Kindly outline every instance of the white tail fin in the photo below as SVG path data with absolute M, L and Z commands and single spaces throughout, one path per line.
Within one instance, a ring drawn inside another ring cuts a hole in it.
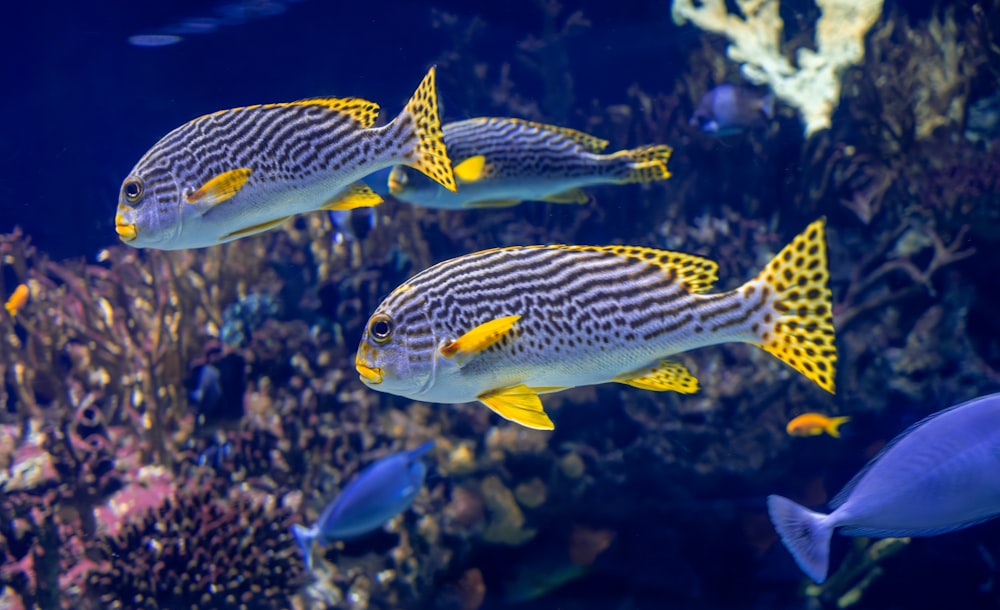
M 303 555 L 305 565 L 308 571 L 312 569 L 312 545 L 317 536 L 315 528 L 306 528 L 297 524 L 293 524 L 291 530 Z
M 802 570 L 817 583 L 825 581 L 828 572 L 830 539 L 834 528 L 827 515 L 812 511 L 786 498 L 771 494 L 766 501 L 772 523 L 786 546 Z

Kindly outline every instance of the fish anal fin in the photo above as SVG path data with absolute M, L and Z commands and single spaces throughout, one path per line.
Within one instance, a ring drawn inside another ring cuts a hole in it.
M 494 200 L 472 201 L 467 203 L 462 207 L 471 209 L 480 208 L 486 209 L 491 208 L 499 208 L 512 207 L 521 204 L 523 200 L 517 199 L 503 199 L 499 200 Z
M 589 200 L 588 195 L 581 189 L 575 188 L 569 190 L 548 195 L 542 198 L 543 201 L 562 204 L 586 204 Z
M 233 197 L 241 190 L 248 180 L 252 172 L 251 168 L 239 168 L 221 173 L 210 179 L 193 192 L 187 195 L 186 199 L 189 204 L 200 204 L 210 206 L 223 202 Z
M 454 167 L 454 174 L 457 181 L 468 183 L 479 181 L 486 175 L 486 158 L 482 155 L 476 155 L 466 159 L 459 163 Z
M 376 206 L 382 203 L 383 199 L 364 183 L 354 183 L 345 188 L 335 196 L 325 202 L 319 209 L 324 210 L 336 211 L 348 210 L 363 207 L 369 207 Z
M 223 235 L 219 240 L 220 243 L 266 231 L 275 228 L 288 220 L 292 217 L 283 217 L 274 220 L 249 226 Z
M 641 261 L 659 267 L 664 273 L 672 275 L 682 282 L 690 293 L 701 293 L 710 289 L 717 279 L 717 272 L 718 266 L 714 261 L 690 254 L 683 253 L 638 246 L 625 246 L 621 245 L 601 246 L 557 245 L 553 247 L 582 251 L 595 251 L 608 252 L 624 258 Z
M 653 366 L 617 376 L 613 381 L 643 389 L 655 391 L 672 391 L 687 394 L 696 393 L 699 388 L 698 381 L 683 364 L 675 361 L 663 360 Z
M 758 291 L 771 301 L 773 310 L 772 323 L 759 325 L 755 343 L 799 372 L 830 393 L 835 393 L 834 379 L 837 357 L 833 324 L 831 292 L 828 286 L 829 277 L 824 232 L 824 218 L 812 223 L 773 258 L 757 277 L 738 289 L 751 298 Z
M 468 331 L 459 338 L 443 344 L 439 349 L 440 354 L 446 358 L 453 359 L 460 367 L 489 347 L 502 339 L 513 327 L 516 322 L 520 319 L 521 315 L 513 315 L 494 319 L 479 325 Z
M 494 412 L 506 419 L 532 429 L 541 430 L 554 430 L 554 424 L 545 412 L 537 391 L 522 384 L 515 386 L 491 391 L 481 395 L 477 398 Z

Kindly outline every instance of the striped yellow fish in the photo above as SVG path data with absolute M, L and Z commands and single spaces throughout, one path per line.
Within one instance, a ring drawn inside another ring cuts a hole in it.
M 325 98 L 244 107 L 217 112 L 190 121 L 165 136 L 141 158 L 121 187 L 115 223 L 120 240 L 133 246 L 170 250 L 211 246 L 271 229 L 294 215 L 315 210 L 338 210 L 381 204 L 381 198 L 358 180 L 377 170 L 402 163 L 420 170 L 448 190 L 456 187 L 440 129 L 435 84 L 435 73 L 432 67 L 402 112 L 383 127 L 372 127 L 379 112 L 378 104 L 356 98 Z
M 512 118 L 475 118 L 446 124 L 442 129 L 459 187 L 457 191 L 447 190 L 401 166 L 394 167 L 388 179 L 389 192 L 398 199 L 425 207 L 450 209 L 511 206 L 526 200 L 540 200 L 559 203 L 587 203 L 588 197 L 581 187 L 600 184 L 618 184 L 666 180 L 670 175 L 666 165 L 673 149 L 662 144 L 600 155 L 609 142 L 575 130 Z
M 681 364 L 668 356 L 704 346 L 728 342 L 746 342 L 762 347 L 832 394 L 836 361 L 823 220 L 816 221 L 784 248 L 756 278 L 729 292 L 706 294 L 716 280 L 717 263 L 697 256 L 642 247 L 620 246 L 535 246 L 492 249 L 452 259 L 430 267 L 393 291 L 369 319 L 355 360 L 362 382 L 375 389 L 417 400 L 440 403 L 481 402 L 505 418 L 537 430 L 554 428 L 537 395 L 573 387 L 613 381 L 655 391 L 696 392 L 698 380 Z

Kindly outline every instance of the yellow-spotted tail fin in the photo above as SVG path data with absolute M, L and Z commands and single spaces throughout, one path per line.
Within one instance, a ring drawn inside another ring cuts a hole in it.
M 620 151 L 613 154 L 612 157 L 620 160 L 624 159 L 628 162 L 623 166 L 614 182 L 621 184 L 634 183 L 643 183 L 669 179 L 671 175 L 667 163 L 672 153 L 672 148 L 665 145 L 653 145 L 633 149 Z
M 768 300 L 772 303 L 773 313 L 765 313 L 753 329 L 756 334 L 755 343 L 831 393 L 834 393 L 835 364 L 837 360 L 832 312 L 824 228 L 825 219 L 819 219 L 811 224 L 769 262 L 765 269 L 754 279 L 739 289 L 748 298 Z
M 400 122 L 404 127 L 402 137 L 408 140 L 406 132 L 411 130 L 417 141 L 416 145 L 410 152 L 407 159 L 403 163 L 420 171 L 452 192 L 457 190 L 451 162 L 447 154 L 440 122 L 435 77 L 435 68 L 432 67 L 422 81 L 402 112 L 392 123 Z

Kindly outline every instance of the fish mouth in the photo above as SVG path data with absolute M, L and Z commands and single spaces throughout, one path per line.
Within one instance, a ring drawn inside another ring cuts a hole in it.
M 115 229 L 121 240 L 125 242 L 130 242 L 136 240 L 138 231 L 135 224 L 125 222 L 121 214 L 117 214 L 115 218 Z
M 383 372 L 381 368 L 370 367 L 362 363 L 356 362 L 356 369 L 364 383 L 371 385 L 377 385 L 383 382 Z

